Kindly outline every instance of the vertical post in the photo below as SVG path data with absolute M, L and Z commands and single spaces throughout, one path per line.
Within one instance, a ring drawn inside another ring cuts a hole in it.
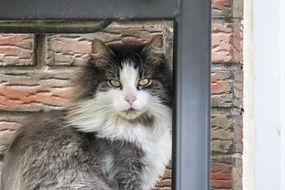
M 181 9 L 176 18 L 176 34 L 175 38 L 176 42 L 175 46 L 176 50 L 175 80 L 176 86 L 176 109 L 174 109 L 174 143 L 173 151 L 174 180 L 174 189 L 179 190 L 209 190 L 210 150 L 210 62 L 210 46 L 211 10 L 211 0 L 181 0 L 179 5 Z

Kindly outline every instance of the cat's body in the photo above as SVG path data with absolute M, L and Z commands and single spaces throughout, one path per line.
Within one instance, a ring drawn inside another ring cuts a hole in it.
M 66 112 L 55 112 L 44 117 L 42 121 L 38 120 L 20 129 L 5 156 L 2 178 L 2 190 L 66 189 L 99 190 L 148 190 L 152 188 L 159 176 L 163 174 L 165 167 L 171 156 L 171 80 L 169 67 L 160 53 L 155 52 L 152 46 L 156 45 L 156 41 L 151 42 L 147 47 L 139 46 L 134 46 L 129 50 L 122 51 L 115 48 L 111 50 L 98 40 L 93 48 L 96 60 L 91 61 L 83 70 L 78 81 L 73 102 Z

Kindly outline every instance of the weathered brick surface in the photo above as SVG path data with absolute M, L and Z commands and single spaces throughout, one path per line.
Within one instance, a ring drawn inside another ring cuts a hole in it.
M 171 182 L 171 168 L 172 167 L 168 166 L 165 172 L 163 177 L 161 177 L 160 181 L 156 184 L 156 188 L 155 189 L 163 190 L 162 189 L 166 190 L 171 189 L 171 187 L 170 189 L 172 183 Z
M 212 0 L 212 17 L 215 18 L 227 18 L 231 17 L 232 13 L 231 0 Z
M 11 66 L 20 65 L 33 65 L 34 63 L 34 45 L 35 47 L 34 39 L 34 35 L 28 34 L 0 34 L 0 66 L 6 66 L 13 65 Z
M 232 19 L 239 19 L 243 18 L 243 0 L 212 0 L 212 18 L 217 19 L 224 19 L 222 20 L 228 21 Z
M 241 19 L 243 18 L 243 14 L 244 2 L 243 0 L 233 0 L 232 5 L 232 11 L 233 9 L 232 13 L 232 17 L 235 18 Z
M 219 64 L 216 64 L 212 66 L 211 80 L 211 95 L 212 93 L 211 99 L 212 107 L 219 108 L 217 107 L 224 108 L 242 108 L 242 99 L 243 95 L 242 91 L 243 83 L 242 78 L 243 76 L 241 67 L 230 67 Z
M 213 107 L 211 114 L 211 127 L 212 125 L 211 134 L 212 164 L 212 170 L 211 187 L 215 190 L 226 190 L 231 189 L 238 190 L 242 190 L 242 161 L 241 157 L 243 150 L 243 144 L 242 140 L 243 136 L 242 125 L 242 114 L 241 110 L 242 106 L 242 99 L 243 95 L 242 91 L 243 81 L 242 68 L 236 65 L 230 65 L 226 63 L 224 64 L 214 64 L 212 67 L 212 74 L 211 78 L 212 84 L 212 106 Z
M 121 24 L 115 23 L 110 26 L 103 31 L 105 32 L 101 32 L 90 34 L 84 34 L 68 35 L 64 34 L 56 35 L 49 35 L 47 38 L 47 50 L 48 48 L 47 64 L 52 66 L 57 65 L 81 65 L 86 63 L 90 55 L 91 49 L 91 42 L 95 37 L 100 39 L 108 43 L 121 43 L 122 41 L 126 41 L 141 42 L 145 43 L 151 39 L 155 35 L 167 35 L 167 30 L 171 30 L 171 23 L 167 22 L 159 23 L 155 22 L 145 23 L 133 22 L 131 23 L 125 23 Z M 165 38 L 163 39 L 168 40 L 166 44 L 172 42 L 172 38 Z M 166 47 L 165 51 L 170 49 Z
M 242 68 L 238 68 L 240 69 L 235 69 L 234 75 L 233 78 L 234 79 L 233 83 L 233 87 L 234 101 L 233 103 L 236 107 L 241 108 L 243 107 L 243 72 Z
M 171 179 L 163 179 L 157 183 L 156 186 L 159 187 L 167 187 L 171 186 Z
M 212 106 L 211 115 L 211 138 L 212 158 L 211 189 L 216 190 L 242 190 L 242 160 L 243 144 L 242 140 L 243 136 L 242 126 L 243 90 L 243 74 L 242 67 L 243 59 L 242 55 L 243 27 L 241 19 L 243 18 L 243 0 L 212 0 L 212 15 L 213 19 L 212 30 L 212 62 L 211 87 L 212 92 L 211 99 Z
M 214 190 L 242 190 L 242 161 L 240 153 L 239 155 L 212 155 L 212 159 L 211 178 L 211 189 Z
M 212 25 L 212 62 L 215 63 L 241 63 L 243 62 L 242 51 L 242 34 L 243 30 L 241 24 L 228 24 L 216 23 Z
M 35 111 L 55 109 L 60 109 L 68 100 L 68 94 L 70 90 L 70 80 L 74 74 L 71 70 L 67 71 L 58 71 L 54 72 L 50 71 L 44 72 L 18 72 L 0 73 L 0 109 L 10 111 Z
M 233 179 L 232 178 L 232 165 L 230 164 L 225 163 L 221 163 L 213 162 L 212 168 L 211 171 L 211 182 L 212 188 L 232 188 Z
M 242 190 L 242 171 L 243 173 L 242 168 L 242 159 L 240 156 L 239 158 L 235 158 L 234 162 L 233 163 L 232 177 L 233 181 L 233 190 Z
M 235 109 L 228 111 L 216 110 L 212 110 L 211 117 L 211 124 L 212 128 L 211 132 L 211 149 L 213 154 L 227 154 L 242 153 L 243 149 L 242 142 L 242 122 L 240 114 L 239 109 Z

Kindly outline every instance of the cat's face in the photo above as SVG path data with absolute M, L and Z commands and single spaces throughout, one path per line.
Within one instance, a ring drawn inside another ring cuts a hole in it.
M 132 122 L 139 121 L 148 120 L 152 118 L 152 113 L 157 109 L 161 109 L 160 105 L 170 107 L 171 103 L 171 75 L 170 68 L 163 55 L 159 50 L 161 43 L 160 39 L 153 39 L 149 44 L 145 45 L 126 44 L 107 47 L 102 41 L 96 40 L 93 45 L 93 56 L 88 65 L 84 70 L 82 75 L 79 81 L 80 85 L 78 89 L 76 101 L 87 102 L 89 107 L 93 106 L 95 112 L 105 113 L 105 116 L 116 117 Z
M 142 114 L 146 112 L 149 105 L 154 101 L 152 96 L 157 96 L 151 93 L 154 85 L 158 86 L 160 83 L 151 77 L 145 75 L 136 65 L 134 60 L 128 59 L 130 60 L 123 60 L 119 69 L 117 73 L 114 74 L 115 77 L 109 78 L 102 83 L 108 83 L 104 87 L 98 90 L 98 94 L 96 98 L 100 101 L 104 102 L 111 107 L 113 107 L 114 112 L 115 112 L 120 116 L 126 119 L 135 119 Z

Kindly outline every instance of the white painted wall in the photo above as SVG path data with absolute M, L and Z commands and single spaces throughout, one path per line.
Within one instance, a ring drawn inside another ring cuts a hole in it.
M 280 115 L 279 115 L 281 122 L 281 128 L 280 126 L 281 132 L 281 144 L 280 148 L 281 156 L 281 176 L 280 174 L 281 180 L 281 190 L 285 190 L 285 0 L 281 0 L 280 2 L 279 9 L 279 56 L 280 76 Z
M 280 136 L 279 99 L 279 68 L 278 51 L 279 45 L 278 41 L 279 9 L 279 0 L 253 0 L 253 14 L 254 28 L 253 32 L 254 48 L 254 71 L 255 75 L 254 84 L 254 112 L 255 134 L 255 165 L 254 174 L 255 190 L 280 190 L 280 165 Z
M 285 31 L 284 27 L 285 23 L 285 0 L 245 0 L 245 4 L 252 2 L 252 18 L 245 17 L 245 44 L 249 43 L 252 46 L 245 46 L 245 69 L 244 67 L 245 77 L 245 97 L 244 144 L 245 148 L 244 153 L 244 190 L 285 190 L 285 64 L 285 37 Z M 246 52 L 248 50 L 253 50 L 251 54 Z M 246 32 L 252 30 L 251 34 Z M 246 24 L 251 21 L 251 24 Z

